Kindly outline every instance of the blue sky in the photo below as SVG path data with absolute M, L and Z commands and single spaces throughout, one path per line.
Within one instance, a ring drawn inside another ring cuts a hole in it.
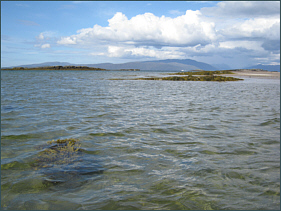
M 256 64 L 280 64 L 280 1 L 247 1 L 243 2 L 237 1 L 232 2 L 226 1 L 221 2 L 215 1 L 88 1 L 1 1 L 1 67 L 56 61 L 80 64 L 89 64 L 109 62 L 114 63 L 168 59 L 191 59 L 212 64 L 226 64 L 233 68 L 238 68 Z

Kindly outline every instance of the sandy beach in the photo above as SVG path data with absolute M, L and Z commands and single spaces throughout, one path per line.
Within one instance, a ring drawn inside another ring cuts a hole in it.
M 235 74 L 223 74 L 223 76 L 228 76 L 233 77 L 237 76 L 238 77 L 253 78 L 251 77 L 257 78 L 274 79 L 280 79 L 280 72 L 276 72 L 262 71 L 244 70 L 239 70 L 235 71 L 230 71 Z

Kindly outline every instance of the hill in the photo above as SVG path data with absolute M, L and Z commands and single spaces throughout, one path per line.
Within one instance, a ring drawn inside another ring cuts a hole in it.
M 195 60 L 187 59 L 167 59 L 165 60 L 142 61 L 138 62 L 131 62 L 115 64 L 111 63 L 86 64 L 76 64 L 65 62 L 47 62 L 35 64 L 24 65 L 9 67 L 8 68 L 18 67 L 31 68 L 39 67 L 54 66 L 84 66 L 96 68 L 100 68 L 109 70 L 132 69 L 137 69 L 145 71 L 156 71 L 177 72 L 183 70 L 187 71 L 194 70 L 202 70 L 211 71 L 215 70 L 234 69 L 225 64 L 211 65 L 203 62 L 199 62 Z M 260 64 L 252 66 L 243 68 L 246 69 L 261 69 L 271 71 L 276 71 L 280 72 L 280 65 L 264 65 Z
M 280 65 L 265 65 L 259 64 L 257 65 L 252 66 L 244 68 L 247 69 L 261 69 L 265 70 L 272 71 L 280 72 Z
M 119 64 L 106 63 L 96 64 L 92 64 L 88 66 L 94 66 L 99 68 L 112 69 L 120 69 L 137 68 L 137 69 L 149 71 L 149 70 L 156 71 L 179 71 L 184 70 L 186 71 L 198 69 L 205 70 L 216 70 L 216 68 L 206 63 L 200 62 L 198 62 L 194 60 L 186 59 L 182 60 L 176 59 L 169 59 L 165 60 L 146 61 L 136 62 L 131 62 Z
M 72 64 L 67 62 L 60 62 L 54 61 L 56 62 L 47 62 L 35 64 L 24 65 L 16 66 L 12 66 L 15 67 L 31 68 L 40 67 L 55 66 L 76 66 Z
M 182 64 L 190 66 L 197 67 L 197 69 L 208 70 L 215 70 L 217 69 L 213 66 L 209 64 L 203 62 L 199 62 L 195 60 L 187 59 L 165 59 L 167 60 L 162 60 L 152 61 L 155 62 L 165 63 L 174 64 Z
M 166 60 L 145 61 L 137 62 L 130 62 L 118 64 L 109 63 L 89 64 L 74 64 L 66 62 L 48 62 L 36 64 L 24 65 L 9 67 L 10 68 L 17 67 L 32 68 L 36 67 L 55 66 L 85 66 L 99 68 L 112 70 L 129 69 L 138 69 L 147 71 L 151 70 L 152 71 L 179 71 L 184 70 L 186 71 L 198 69 L 205 70 L 216 70 L 216 68 L 206 63 L 200 62 L 194 60 L 188 59 L 181 60 L 177 59 L 168 59 Z

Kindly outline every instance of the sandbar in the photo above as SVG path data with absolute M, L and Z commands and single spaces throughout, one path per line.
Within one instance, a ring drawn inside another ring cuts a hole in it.
M 256 78 L 273 79 L 280 79 L 280 72 L 274 72 L 266 71 L 258 70 L 260 71 L 252 70 L 235 70 L 230 72 L 234 73 L 232 74 L 222 74 L 222 76 L 242 77 L 245 78 Z

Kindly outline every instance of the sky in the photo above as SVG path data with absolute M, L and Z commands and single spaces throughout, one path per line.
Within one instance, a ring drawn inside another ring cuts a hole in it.
M 68 62 L 76 64 L 119 63 L 168 59 L 191 59 L 212 64 L 225 64 L 232 68 L 241 68 L 257 64 L 280 64 L 280 1 L 157 1 L 1 1 L 1 67 L 6 67 L 46 62 Z

